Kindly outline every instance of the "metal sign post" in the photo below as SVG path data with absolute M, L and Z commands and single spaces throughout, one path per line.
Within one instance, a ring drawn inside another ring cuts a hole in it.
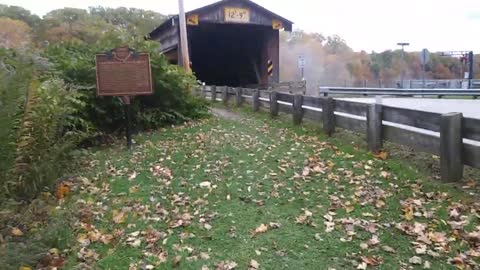
M 304 74 L 305 64 L 305 57 L 302 55 L 301 54 L 298 58 L 298 68 L 300 69 L 301 73 L 301 80 L 304 80 L 305 78 Z
M 422 65 L 422 74 L 423 88 L 425 88 L 425 68 L 426 64 L 429 60 L 430 57 L 429 52 L 427 49 L 423 49 L 420 54 L 420 58 Z
M 130 150 L 132 146 L 132 142 L 131 123 L 131 101 L 130 96 L 124 96 L 121 98 L 124 105 L 124 109 L 126 125 L 126 132 L 127 148 Z

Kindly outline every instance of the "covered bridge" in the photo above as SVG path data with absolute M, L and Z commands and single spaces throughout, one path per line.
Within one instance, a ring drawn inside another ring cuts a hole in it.
M 268 10 L 249 0 L 223 0 L 186 13 L 189 52 L 192 69 L 198 79 L 208 84 L 215 85 L 242 86 L 259 84 L 264 85 L 274 82 L 279 82 L 279 31 L 283 29 L 288 32 L 292 30 L 292 22 Z M 179 20 L 178 15 L 170 18 L 149 34 L 149 38 L 160 42 L 162 51 L 172 64 L 180 64 L 181 58 Z

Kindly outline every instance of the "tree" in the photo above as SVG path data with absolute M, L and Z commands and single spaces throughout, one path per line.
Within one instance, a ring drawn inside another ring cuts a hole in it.
M 93 7 L 89 7 L 89 13 L 93 16 L 97 16 L 103 19 L 109 24 L 114 25 L 120 27 L 134 35 L 141 35 L 143 36 L 149 33 L 153 30 L 164 21 L 167 17 L 157 12 L 133 8 L 128 9 L 123 7 L 117 8 Z
M 31 45 L 31 28 L 25 22 L 4 17 L 0 17 L 0 25 L 2 26 L 0 29 L 0 47 L 18 49 L 23 49 Z
M 31 12 L 21 7 L 15 6 L 11 6 L 0 4 L 0 17 L 7 17 L 15 20 L 19 20 L 24 22 L 28 24 L 32 28 L 36 26 L 42 20 L 37 15 L 31 14 Z

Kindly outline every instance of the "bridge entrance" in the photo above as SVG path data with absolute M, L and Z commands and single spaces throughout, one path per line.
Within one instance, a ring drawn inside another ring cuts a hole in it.
M 210 85 L 244 86 L 261 85 L 278 82 L 280 77 L 279 70 L 279 32 L 282 28 L 287 31 L 291 31 L 293 23 L 248 0 L 224 0 L 186 13 L 188 28 L 187 26 L 190 60 L 192 69 L 198 79 Z M 163 52 L 171 63 L 182 65 L 181 58 L 180 41 L 178 23 L 178 16 L 174 16 L 150 33 L 149 37 L 160 42 Z
M 189 33 L 190 55 L 192 63 L 192 69 L 199 79 L 210 85 L 219 85 L 242 86 L 257 84 L 261 84 L 265 79 L 267 63 L 267 57 L 264 44 L 266 40 L 277 32 L 264 26 L 256 26 L 228 24 L 216 24 L 208 23 L 197 27 L 189 27 Z

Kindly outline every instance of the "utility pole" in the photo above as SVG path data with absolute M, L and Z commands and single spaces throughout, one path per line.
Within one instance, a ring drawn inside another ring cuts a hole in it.
M 396 45 L 401 46 L 402 52 L 402 59 L 406 66 L 405 53 L 404 48 L 405 46 L 409 46 L 410 44 L 405 42 L 396 43 L 398 44 Z M 405 70 L 406 69 L 402 70 L 401 77 L 401 88 L 404 88 L 404 80 L 405 74 Z
M 181 56 L 182 54 L 181 64 L 184 68 L 186 72 L 191 72 L 190 65 L 190 60 L 188 46 L 187 28 L 186 23 L 186 18 L 184 8 L 184 4 L 183 0 L 179 0 L 179 22 L 180 34 Z

